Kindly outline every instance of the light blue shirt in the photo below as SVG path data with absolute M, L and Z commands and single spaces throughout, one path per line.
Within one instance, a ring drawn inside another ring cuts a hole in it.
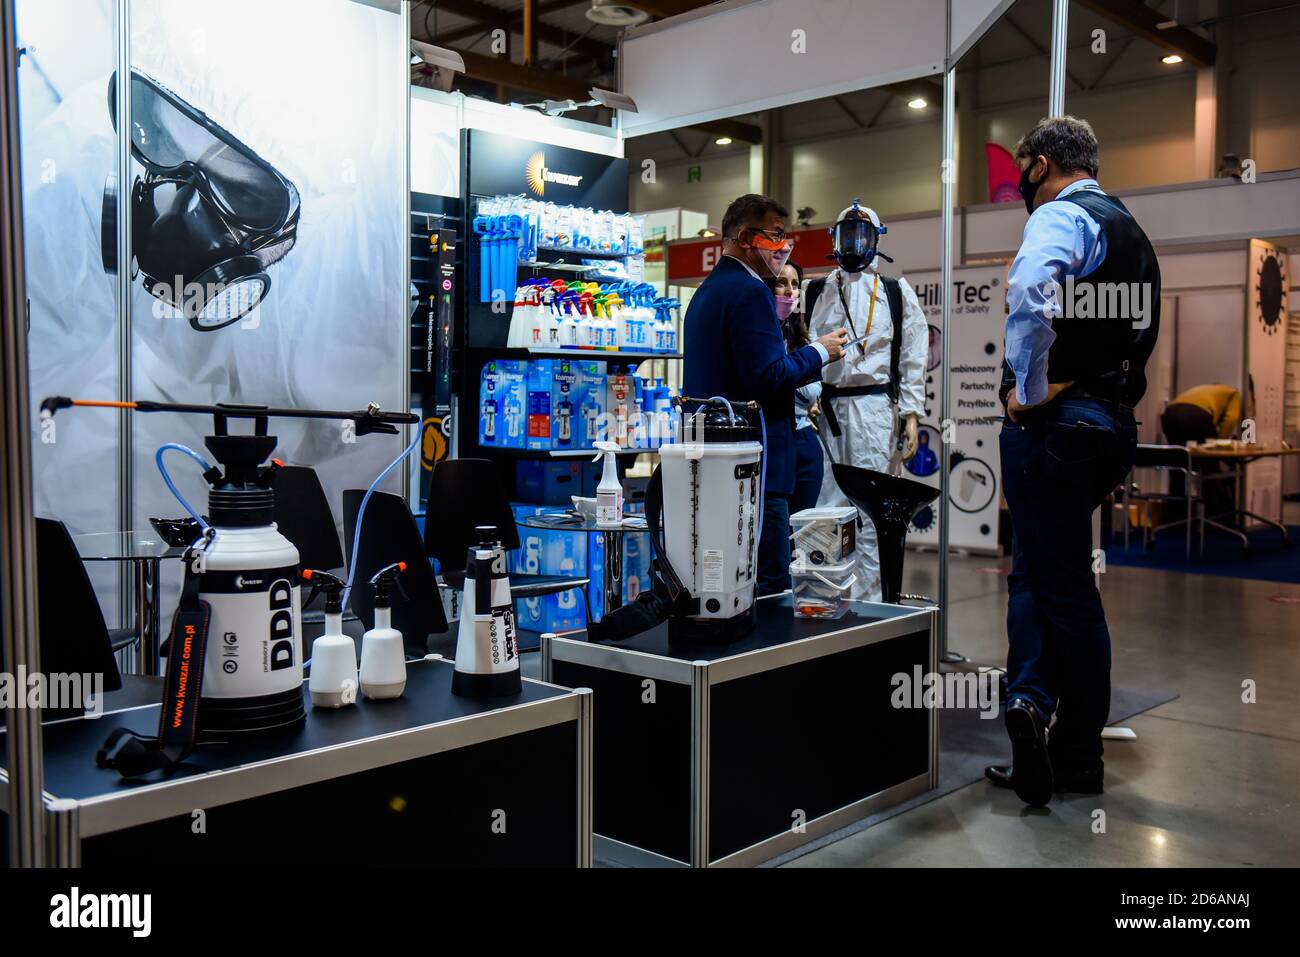
M 818 381 L 806 385 L 796 390 L 795 395 L 795 431 L 811 426 L 811 422 L 808 414 L 810 406 L 820 398 L 822 391 L 822 383 Z
M 1060 310 L 1059 291 L 1068 276 L 1085 277 L 1101 265 L 1106 253 L 1105 239 L 1096 220 L 1077 203 L 1052 201 L 1042 204 L 1029 218 L 1022 235 L 1022 244 L 1009 272 L 1007 296 L 1008 310 L 1005 338 L 1005 357 L 1016 379 L 1017 400 L 1024 405 L 1036 404 L 1046 399 L 1048 388 L 1047 370 L 1049 350 L 1056 337 L 1051 318 Z M 1096 180 L 1089 178 L 1071 183 L 1057 195 L 1062 198 L 1082 189 L 1101 190 Z

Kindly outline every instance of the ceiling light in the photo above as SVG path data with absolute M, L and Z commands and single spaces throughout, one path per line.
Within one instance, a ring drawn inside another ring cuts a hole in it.
M 908 101 L 908 107 L 914 110 L 919 110 L 923 109 L 928 105 L 926 100 L 922 97 L 918 96 Z
M 1161 62 L 1168 65 L 1175 65 L 1183 62 L 1183 58 L 1179 55 L 1175 54 L 1170 54 L 1163 57 L 1162 58 Z
M 726 146 L 731 145 L 733 141 L 731 137 L 727 136 L 719 136 L 714 141 L 716 146 Z
M 632 4 L 615 0 L 593 0 L 591 7 L 585 13 L 586 18 L 593 23 L 607 26 L 624 27 L 642 23 L 649 19 L 649 13 Z

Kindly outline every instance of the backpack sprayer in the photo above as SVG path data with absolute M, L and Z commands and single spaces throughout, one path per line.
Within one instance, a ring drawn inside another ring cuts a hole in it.
M 696 412 L 683 414 L 681 441 L 660 447 L 661 463 L 652 476 L 646 492 L 646 515 L 659 579 L 654 588 L 588 627 L 594 640 L 619 640 L 645 631 L 667 620 L 669 641 L 693 643 L 728 643 L 746 635 L 755 625 L 754 599 L 758 568 L 757 552 L 761 531 L 766 459 L 763 454 L 766 436 L 761 407 L 756 402 L 731 402 L 721 396 L 702 400 L 682 396 L 676 403 L 698 405 Z M 758 415 L 757 429 L 745 413 Z
M 166 484 L 203 531 L 183 554 L 184 582 L 171 633 L 158 738 L 143 738 L 125 729 L 115 730 L 97 756 L 97 763 L 131 777 L 176 764 L 192 752 L 195 741 L 299 726 L 304 719 L 299 552 L 275 527 L 273 482 L 279 463 L 265 464 L 278 440 L 267 432 L 269 417 L 353 421 L 357 434 L 398 434 L 398 425 L 419 423 L 416 414 L 381 411 L 377 404 L 360 411 L 299 410 L 235 404 L 199 405 L 148 401 L 122 402 L 76 400 L 60 396 L 42 401 L 42 416 L 75 406 L 213 415 L 214 429 L 204 442 L 218 464 L 212 466 L 195 451 L 169 442 L 155 456 Z M 203 477 L 209 485 L 209 524 L 184 500 L 161 464 L 167 450 L 183 451 L 204 467 Z M 229 434 L 231 419 L 248 419 L 254 423 L 253 434 Z M 416 440 L 376 481 L 375 485 L 420 442 Z

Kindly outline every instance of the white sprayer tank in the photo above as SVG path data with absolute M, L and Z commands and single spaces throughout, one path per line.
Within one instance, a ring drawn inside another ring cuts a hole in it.
M 201 558 L 200 597 L 210 605 L 211 613 L 203 675 L 200 724 L 207 732 L 257 730 L 298 722 L 302 719 L 301 600 L 299 590 L 299 554 L 294 545 L 271 525 L 248 527 L 221 527 Z
M 680 631 L 692 631 L 692 623 L 717 635 L 721 619 L 751 619 L 758 562 L 759 519 L 762 496 L 760 465 L 762 446 L 758 441 L 720 442 L 688 441 L 660 447 L 663 488 L 663 526 L 668 560 L 690 594 L 699 601 L 699 610 L 685 621 L 672 623 Z

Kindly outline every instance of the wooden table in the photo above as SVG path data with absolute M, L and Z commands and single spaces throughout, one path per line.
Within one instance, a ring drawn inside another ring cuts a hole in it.
M 1200 481 L 1228 479 L 1237 487 L 1234 501 L 1240 502 L 1240 481 L 1244 477 L 1247 464 L 1261 459 L 1281 457 L 1300 454 L 1300 448 L 1293 448 L 1281 445 L 1253 445 L 1209 446 L 1188 444 L 1187 451 L 1193 459 L 1220 461 L 1229 466 L 1227 471 L 1216 474 L 1202 474 Z M 1282 536 L 1284 545 L 1290 545 L 1289 534 L 1284 524 L 1241 508 L 1234 509 L 1211 516 L 1205 516 L 1202 521 L 1202 551 L 1203 545 L 1204 525 L 1209 525 L 1241 539 L 1244 547 L 1250 547 L 1246 535 L 1237 529 L 1213 520 L 1227 516 L 1245 516 L 1278 529 Z

